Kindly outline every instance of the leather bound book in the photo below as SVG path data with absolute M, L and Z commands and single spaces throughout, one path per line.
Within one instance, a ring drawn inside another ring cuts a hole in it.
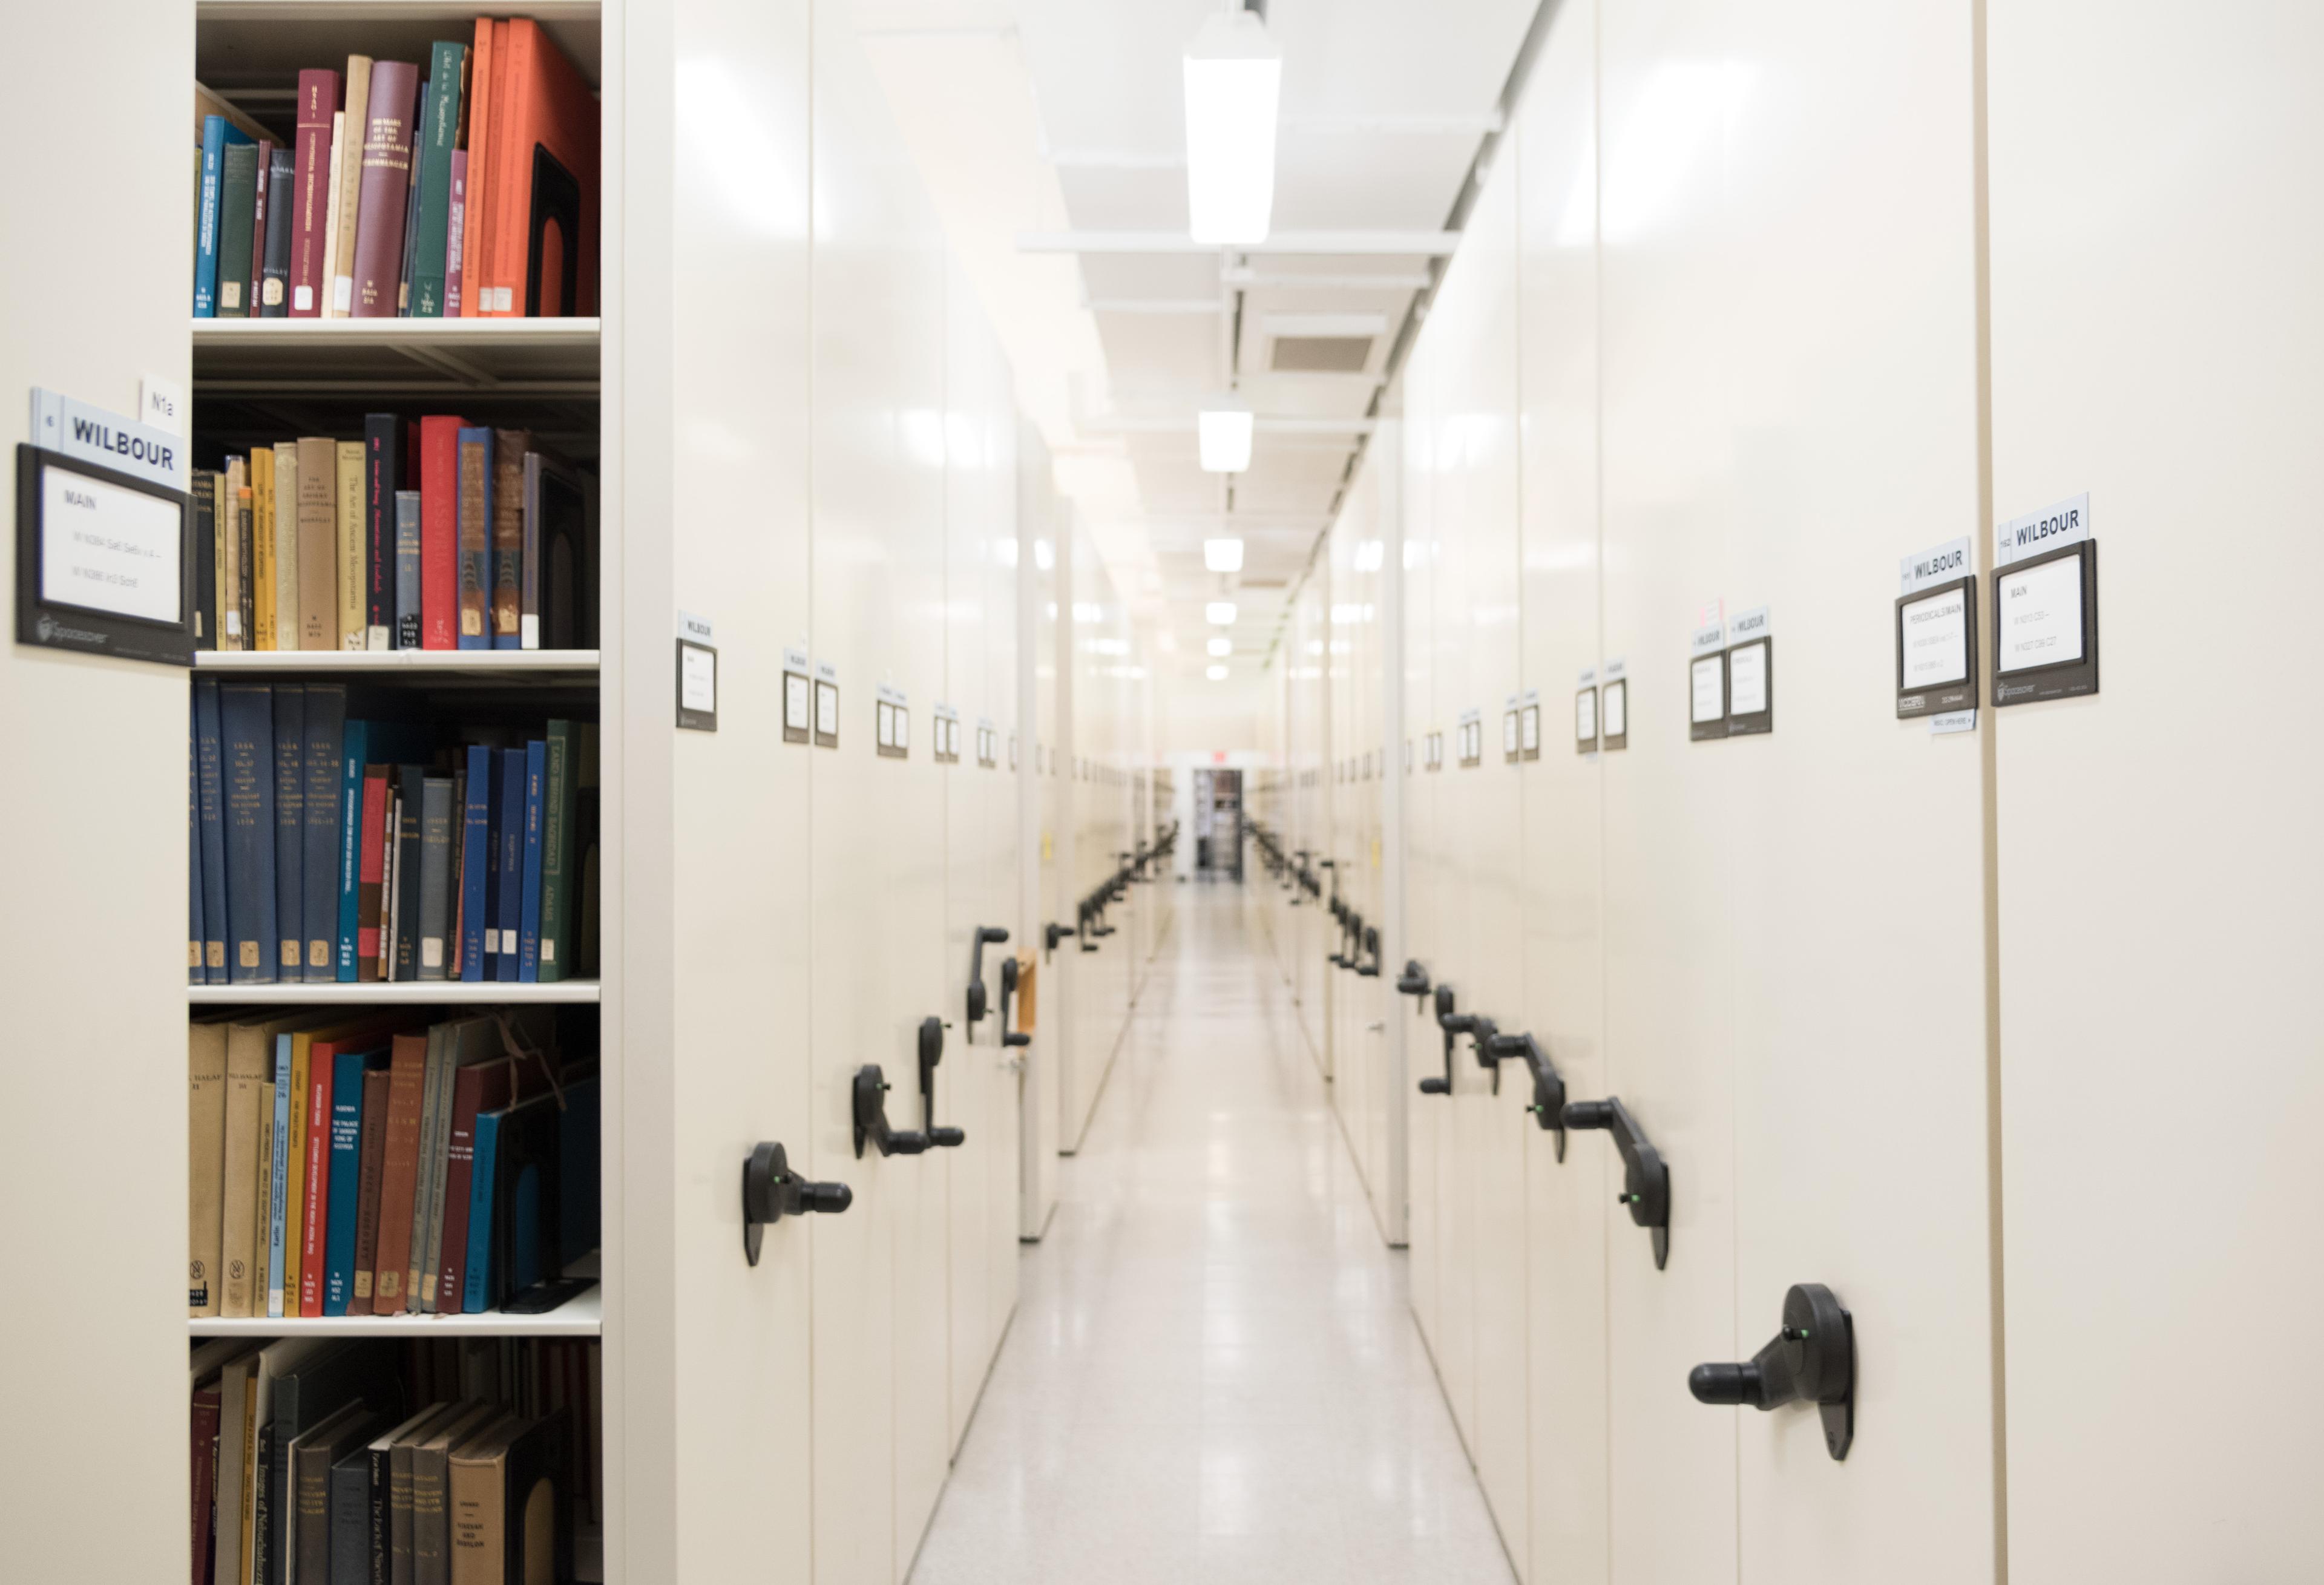
M 421 615 L 420 645 L 429 650 L 458 648 L 459 618 L 459 435 L 466 420 L 449 415 L 430 415 L 420 419 L 420 452 Z
M 490 641 L 493 648 L 515 650 L 522 647 L 522 598 L 525 511 L 525 454 L 533 447 L 530 431 L 501 429 L 493 432 L 491 511 L 491 603 Z
M 409 1308 L 406 1283 L 411 1251 L 412 1205 L 417 1184 L 423 1088 L 429 1040 L 425 1033 L 394 1037 L 390 1069 L 379 1205 L 373 1313 L 383 1315 L 402 1313 Z
M 493 432 L 486 428 L 463 428 L 457 431 L 456 475 L 456 528 L 458 592 L 457 647 L 464 650 L 493 648 L 490 630 L 491 565 L 494 530 L 494 491 Z
M 347 1312 L 354 1314 L 374 1313 L 375 1277 L 380 1200 L 383 1178 L 385 1143 L 392 1081 L 389 1066 L 368 1059 L 364 1071 L 354 1259 Z
M 294 149 L 271 145 L 265 174 L 265 231 L 262 246 L 258 317 L 286 318 L 289 312 L 292 226 L 291 214 L 296 175 Z
M 307 69 L 299 73 L 295 152 L 296 166 L 292 217 L 290 317 L 319 317 L 325 281 L 324 245 L 327 225 L 332 121 L 340 107 L 340 74 L 333 69 Z
M 420 78 L 418 66 L 408 62 L 381 60 L 372 67 L 359 178 L 353 254 L 352 317 L 395 317 L 402 262 L 402 242 L 410 175 L 411 140 Z M 383 499 L 392 500 L 392 484 Z
M 363 555 L 364 561 L 362 597 L 365 627 L 362 649 L 383 650 L 394 648 L 395 600 L 394 567 L 396 546 L 395 496 L 401 484 L 404 446 L 402 419 L 392 413 L 370 413 L 364 418 L 363 503 Z

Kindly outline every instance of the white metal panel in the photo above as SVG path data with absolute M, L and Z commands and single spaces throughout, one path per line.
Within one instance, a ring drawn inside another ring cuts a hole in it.
M 1034 992 L 1034 1041 L 1027 1050 L 1020 1095 L 1022 1155 L 1019 1238 L 1032 1240 L 1042 1236 L 1056 1204 L 1061 1099 L 1070 1036 L 1064 994 L 1072 955 L 1048 947 L 1046 930 L 1053 921 L 1071 925 L 1071 901 L 1065 873 L 1070 835 L 1063 827 L 1068 796 L 1056 763 L 1060 733 L 1059 572 L 1065 540 L 1064 514 L 1050 481 L 1048 452 L 1031 425 L 1019 422 L 1018 459 L 1019 548 L 1016 588 L 1021 604 L 1016 630 L 1027 642 L 1017 691 L 1024 714 L 1017 734 L 1019 787 L 1028 806 L 1019 826 L 1027 849 L 1019 857 L 1028 897 L 1023 911 L 1026 949 L 1038 954 Z
M 1403 668 L 1412 761 L 1405 815 L 1406 929 L 1409 954 L 1436 984 L 1451 978 L 1442 927 L 1443 771 L 1427 769 L 1431 740 L 1449 730 L 1450 713 L 1437 670 L 1436 588 L 1440 543 L 1434 510 L 1435 358 L 1425 336 L 1415 347 L 1402 379 L 1405 459 L 1404 484 Z M 1450 1145 L 1451 1098 L 1419 1093 L 1419 1080 L 1443 1075 L 1442 1039 L 1434 1022 L 1434 993 L 1412 1014 L 1408 1217 L 1407 1234 L 1415 1317 L 1441 1369 L 1443 1358 L 1443 1177 Z
M 2324 1200 L 2312 984 L 2320 936 L 2309 884 L 2324 866 L 2313 797 L 2319 751 L 2295 705 L 2324 549 L 2314 530 L 2324 324 L 2316 191 L 2324 124 L 2311 66 L 2324 49 L 2324 15 L 2314 7 L 2237 0 L 2173 24 L 2158 8 L 2035 0 L 1993 10 L 1988 38 L 1991 195 L 1993 512 L 2006 520 L 2087 491 L 2100 556 L 2102 694 L 1997 712 L 2010 1577 L 2149 1581 L 2312 1577 L 2324 1553 L 2313 1340 L 2323 1281 L 2313 1256 L 2313 1208 Z M 2200 722 L 2200 743 L 2172 742 L 2176 722 Z

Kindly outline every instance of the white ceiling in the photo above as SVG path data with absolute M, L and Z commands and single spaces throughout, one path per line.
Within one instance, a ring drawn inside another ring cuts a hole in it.
M 1130 595 L 1177 637 L 1175 663 L 1191 671 L 1205 663 L 1204 603 L 1228 594 L 1238 602 L 1237 669 L 1262 660 L 1329 512 L 1428 258 L 1427 254 L 1021 252 L 1026 234 L 1185 231 L 1180 54 L 1217 0 L 856 0 L 859 27 L 951 235 L 1018 369 L 1021 398 L 1059 458 L 1059 473 Z M 1445 225 L 1539 0 L 1270 0 L 1265 16 L 1285 60 L 1273 227 L 1276 232 L 1434 232 Z M 1230 480 L 1198 470 L 1192 419 L 1201 399 L 1233 382 L 1260 417 L 1251 468 Z M 1372 336 L 1361 372 L 1281 373 L 1268 368 L 1276 334 Z M 1238 581 L 1204 571 L 1201 540 L 1223 531 L 1246 539 L 1246 567 Z

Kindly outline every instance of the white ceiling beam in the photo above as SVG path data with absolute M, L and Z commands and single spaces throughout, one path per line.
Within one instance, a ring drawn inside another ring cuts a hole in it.
M 1307 115 L 1284 114 L 1279 124 L 1285 131 L 1337 134 L 1382 134 L 1409 135 L 1457 135 L 1481 136 L 1504 131 L 1505 119 L 1499 108 L 1474 114 L 1407 115 L 1381 114 Z
M 1367 417 L 1258 417 L 1253 420 L 1257 432 L 1289 435 L 1365 436 L 1374 431 L 1376 419 Z M 1136 416 L 1087 419 L 1077 421 L 1076 428 L 1083 434 L 1147 433 L 1194 433 L 1197 425 L 1194 415 L 1183 417 Z
M 1129 254 L 1267 254 L 1373 256 L 1450 256 L 1458 246 L 1460 233 L 1442 230 L 1353 230 L 1277 232 L 1263 243 L 1222 248 L 1196 243 L 1184 231 L 1079 230 L 1019 234 L 1017 244 L 1019 253 Z
M 1266 272 L 1245 267 L 1227 267 L 1221 272 L 1221 281 L 1228 286 L 1402 290 L 1425 290 L 1433 282 L 1426 272 L 1393 272 L 1375 273 L 1348 272 L 1311 274 L 1287 272 Z
M 1225 306 L 1216 299 L 1087 299 L 1083 306 L 1090 312 L 1137 316 L 1209 316 L 1221 313 Z

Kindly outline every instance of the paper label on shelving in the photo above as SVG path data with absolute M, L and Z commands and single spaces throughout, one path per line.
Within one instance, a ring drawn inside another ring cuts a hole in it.
M 177 382 L 148 373 L 141 382 L 140 417 L 143 423 L 181 438 L 186 434 L 189 408 L 184 387 Z
M 1996 529 L 1996 567 L 2005 567 L 2022 558 L 2086 540 L 2090 537 L 2089 497 L 2085 492 L 2038 511 L 1998 524 Z
M 293 313 L 310 314 L 314 308 L 313 288 L 309 285 L 301 284 L 293 287 Z
M 37 386 L 32 392 L 32 442 L 37 446 L 180 492 L 189 489 L 186 444 L 177 436 Z
M 353 281 L 352 276 L 339 275 L 333 278 L 333 306 L 337 312 L 343 316 L 350 314 L 352 306 Z
M 714 626 L 710 620 L 679 609 L 678 613 L 677 636 L 697 643 L 710 644 L 715 642 Z

